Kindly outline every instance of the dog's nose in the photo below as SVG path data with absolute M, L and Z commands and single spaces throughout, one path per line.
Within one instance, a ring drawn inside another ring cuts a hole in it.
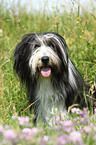
M 49 61 L 49 57 L 47 56 L 43 56 L 41 59 L 41 60 L 44 64 L 48 64 Z

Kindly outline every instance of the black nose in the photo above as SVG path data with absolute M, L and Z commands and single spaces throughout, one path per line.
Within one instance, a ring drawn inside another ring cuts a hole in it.
M 41 59 L 41 60 L 44 64 L 48 64 L 49 61 L 49 57 L 47 56 L 43 56 Z

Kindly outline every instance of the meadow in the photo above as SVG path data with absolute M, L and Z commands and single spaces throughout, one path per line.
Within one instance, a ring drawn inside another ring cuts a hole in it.
M 56 32 L 63 36 L 68 46 L 69 50 L 69 54 L 70 58 L 79 71 L 82 75 L 85 81 L 90 84 L 92 93 L 95 86 L 96 88 L 96 15 L 95 17 L 96 11 L 94 13 L 90 13 L 85 10 L 83 14 L 79 14 L 79 10 L 74 13 L 71 9 L 70 13 L 66 12 L 60 13 L 58 9 L 56 9 L 52 5 L 52 13 L 47 13 L 46 9 L 43 11 L 35 11 L 37 12 L 32 11 L 28 14 L 26 8 L 22 8 L 18 5 L 18 13 L 16 13 L 16 10 L 13 6 L 10 10 L 0 3 L 0 144 L 3 145 L 7 144 L 8 145 L 23 145 L 27 144 L 29 145 L 34 144 L 38 145 L 39 144 L 44 145 L 48 144 L 49 145 L 62 145 L 66 144 L 73 145 L 96 145 L 96 109 L 94 109 L 94 114 L 86 108 L 80 109 L 75 107 L 71 109 L 71 114 L 69 114 L 65 117 L 59 117 L 59 114 L 55 114 L 56 125 L 50 126 L 48 123 L 44 124 L 40 121 L 36 127 L 32 122 L 34 115 L 29 108 L 27 109 L 28 105 L 29 105 L 26 88 L 20 84 L 20 81 L 16 75 L 13 69 L 14 57 L 14 51 L 17 45 L 25 34 L 36 32 L 37 33 L 41 33 L 47 31 Z M 87 93 L 87 97 L 92 97 L 92 94 L 88 95 Z M 45 8 L 48 6 L 45 2 Z M 50 119 L 51 123 L 52 121 L 51 117 Z

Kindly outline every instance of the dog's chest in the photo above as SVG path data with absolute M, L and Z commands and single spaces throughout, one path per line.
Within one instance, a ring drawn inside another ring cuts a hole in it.
M 39 78 L 37 87 L 36 96 L 40 101 L 40 104 L 38 108 L 38 120 L 39 118 L 46 119 L 47 116 L 48 118 L 53 114 L 54 114 L 55 109 L 58 109 L 59 112 L 61 112 L 65 110 L 64 107 L 65 109 L 65 101 L 60 98 L 62 98 L 62 94 L 57 90 L 54 90 L 54 89 L 51 83 L 50 78 L 41 78 L 43 77 Z

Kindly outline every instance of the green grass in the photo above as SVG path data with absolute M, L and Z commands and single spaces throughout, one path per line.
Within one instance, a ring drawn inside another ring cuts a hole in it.
M 8 125 L 17 132 L 21 131 L 22 127 L 20 127 L 17 121 L 12 120 L 12 116 L 15 115 L 19 116 L 23 116 L 28 115 L 32 121 L 32 116 L 33 116 L 28 109 L 22 113 L 23 110 L 29 105 L 28 102 L 27 95 L 25 87 L 21 85 L 19 80 L 14 71 L 13 72 L 14 55 L 14 51 L 16 47 L 16 46 L 23 36 L 23 35 L 34 32 L 41 33 L 45 31 L 53 31 L 58 33 L 64 37 L 66 41 L 69 48 L 69 55 L 72 61 L 82 75 L 85 81 L 90 84 L 91 88 L 95 85 L 96 85 L 96 18 L 93 13 L 93 17 L 90 13 L 87 13 L 78 17 L 78 14 L 70 12 L 70 13 L 65 12 L 62 14 L 57 11 L 54 11 L 50 14 L 45 13 L 43 12 L 42 14 L 38 12 L 34 13 L 33 12 L 28 14 L 26 13 L 26 9 L 21 9 L 19 14 L 15 16 L 15 11 L 9 12 L 6 7 L 0 5 L 0 30 L 2 30 L 2 33 L 0 33 L 0 124 L 6 125 L 7 124 Z M 43 132 L 41 136 L 39 135 L 37 136 L 37 140 L 39 140 L 42 136 L 46 135 L 52 138 L 48 143 L 50 144 L 55 143 L 55 141 L 56 137 L 62 132 L 55 133 L 58 131 L 53 131 L 52 129 L 45 125 L 45 127 L 40 127 L 42 123 L 41 122 L 39 126 Z M 92 140 L 93 140 L 90 136 L 86 138 L 88 139 L 84 139 L 87 145 L 88 144 L 89 145 Z M 92 123 L 96 124 L 96 122 L 93 118 Z M 31 127 L 35 126 L 32 123 Z M 25 144 L 22 142 L 21 140 L 21 144 Z M 94 145 L 94 140 L 93 143 Z

